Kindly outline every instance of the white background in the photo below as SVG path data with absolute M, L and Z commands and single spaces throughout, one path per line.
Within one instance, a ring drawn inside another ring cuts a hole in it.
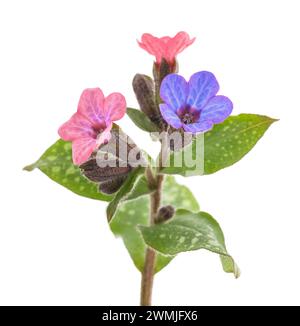
M 209 212 L 219 220 L 225 234 L 228 249 L 241 267 L 242 275 L 238 280 L 223 272 L 217 255 L 202 250 L 180 255 L 156 277 L 153 302 L 157 305 L 276 305 L 299 304 L 300 276 L 299 151 L 299 95 L 300 57 L 299 34 L 300 28 L 299 1 L 239 1 L 188 1 L 167 0 L 161 1 L 53 1 L 0 1 L 0 111 L 1 115 L 0 244 L 0 305 L 134 305 L 139 303 L 140 276 L 131 261 L 120 239 L 116 240 L 107 225 L 105 214 L 106 204 L 77 196 L 52 181 L 38 171 L 26 174 L 21 167 L 34 161 L 58 138 L 57 129 L 76 109 L 79 96 L 84 88 L 100 86 L 106 94 L 118 90 L 125 95 L 129 106 L 137 107 L 130 81 L 136 72 L 151 74 L 153 58 L 137 46 L 136 40 L 146 31 L 158 36 L 174 35 L 181 29 L 198 38 L 196 42 L 179 56 L 180 71 L 187 79 L 194 71 L 209 70 L 216 75 L 221 86 L 221 93 L 231 98 L 234 103 L 234 115 L 243 112 L 269 115 L 280 120 L 269 129 L 265 136 L 245 158 L 234 166 L 209 176 L 179 180 L 190 186 L 204 210 Z M 119 123 L 136 142 L 154 155 L 159 145 L 151 143 L 147 134 L 139 131 L 127 117 Z

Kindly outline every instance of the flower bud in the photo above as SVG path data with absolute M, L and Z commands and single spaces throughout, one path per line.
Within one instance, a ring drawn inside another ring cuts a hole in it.
M 106 194 L 112 194 L 119 190 L 119 189 L 122 185 L 126 179 L 126 176 L 119 176 L 114 178 L 103 182 L 99 184 L 99 188 L 100 192 L 102 192 Z
M 158 224 L 163 223 L 170 219 L 174 216 L 175 210 L 173 206 L 169 205 L 168 205 L 160 208 L 155 219 L 155 224 Z
M 134 91 L 140 107 L 143 112 L 147 115 L 152 122 L 159 126 L 162 121 L 162 119 L 158 105 L 156 102 L 154 88 L 154 84 L 153 80 L 149 77 L 145 75 L 140 74 L 136 74 L 134 78 L 132 83 Z
M 99 184 L 99 190 L 107 194 L 111 194 L 117 191 L 122 186 L 128 175 L 134 168 L 145 164 L 144 160 L 145 160 L 136 144 L 116 125 L 114 125 L 111 131 L 111 138 L 107 144 L 101 145 L 97 152 L 95 152 L 91 155 L 90 159 L 79 166 L 84 176 L 91 181 Z
M 106 161 L 106 166 L 99 166 L 96 158 L 93 158 L 80 165 L 80 169 L 82 170 L 83 175 L 93 182 L 101 182 L 113 179 L 117 177 L 123 176 L 127 176 L 127 175 L 132 169 L 130 165 L 124 166 L 120 166 L 120 164 L 118 160 L 116 160 Z

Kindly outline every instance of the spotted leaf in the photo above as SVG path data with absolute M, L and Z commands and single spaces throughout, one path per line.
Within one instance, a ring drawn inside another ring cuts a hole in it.
M 121 237 L 136 267 L 141 271 L 143 270 L 146 246 L 141 234 L 137 228 L 138 225 L 142 225 L 147 226 L 149 221 L 149 195 L 147 195 L 130 201 L 122 202 L 118 207 L 113 219 L 111 220 L 110 225 L 112 232 L 117 236 Z M 196 212 L 199 210 L 199 206 L 196 200 L 188 188 L 177 183 L 173 177 L 167 176 L 163 184 L 163 200 L 162 205 L 171 205 L 178 208 L 185 208 Z M 173 256 L 167 256 L 159 254 L 156 261 L 156 272 L 160 271 L 163 268 L 173 259 Z
M 205 249 L 220 255 L 224 271 L 234 273 L 235 277 L 239 277 L 239 270 L 233 259 L 228 253 L 226 249 L 223 233 L 219 225 L 214 218 L 207 213 L 203 212 L 194 213 L 187 210 L 178 210 L 175 216 L 170 222 L 163 224 L 158 224 L 154 226 L 138 226 L 141 232 L 144 240 L 148 245 L 164 255 L 170 255 L 172 256 L 182 252 L 201 249 Z
M 275 120 L 266 116 L 251 114 L 241 114 L 237 116 L 232 116 L 228 118 L 222 123 L 215 125 L 212 130 L 204 134 L 200 134 L 194 138 L 193 142 L 182 150 L 178 152 L 171 152 L 167 161 L 167 165 L 162 171 L 167 174 L 179 174 L 185 176 L 191 175 L 212 174 L 237 162 L 252 149 L 265 132 Z
M 31 171 L 36 168 L 40 170 L 50 178 L 73 192 L 79 195 L 90 198 L 105 201 L 111 201 L 112 196 L 107 195 L 99 192 L 97 184 L 90 181 L 81 174 L 79 167 L 75 166 L 72 161 L 72 154 L 71 143 L 60 139 L 47 149 L 36 163 L 26 166 L 23 170 Z

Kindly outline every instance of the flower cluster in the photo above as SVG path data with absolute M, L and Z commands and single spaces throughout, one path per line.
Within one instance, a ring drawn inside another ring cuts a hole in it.
M 153 122 L 157 124 L 160 130 L 170 127 L 193 135 L 210 130 L 214 124 L 223 122 L 231 113 L 233 107 L 232 103 L 227 97 L 218 95 L 219 85 L 215 77 L 211 72 L 203 71 L 193 74 L 188 82 L 181 76 L 175 73 L 177 55 L 194 42 L 195 38 L 190 38 L 186 32 L 180 32 L 173 37 L 167 36 L 159 38 L 155 37 L 150 34 L 143 34 L 139 46 L 155 57 L 155 71 L 160 76 L 153 81 L 149 76 L 137 74 L 133 82 L 133 87 L 142 110 L 149 118 Z M 102 92 L 98 87 L 84 90 L 80 98 L 77 111 L 70 119 L 59 128 L 59 134 L 62 139 L 72 142 L 73 160 L 75 165 L 80 165 L 88 160 L 99 147 L 110 140 L 112 124 L 123 117 L 126 111 L 126 102 L 124 96 L 119 93 L 113 93 L 105 98 Z

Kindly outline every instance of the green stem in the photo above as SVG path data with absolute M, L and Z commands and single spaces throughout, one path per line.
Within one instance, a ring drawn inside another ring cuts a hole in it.
M 142 274 L 141 289 L 141 293 L 140 302 L 141 306 L 151 306 L 152 294 L 153 284 L 155 271 L 156 253 L 154 250 L 148 247 L 145 254 L 145 262 L 144 269 Z M 150 195 L 150 225 L 153 225 L 155 222 L 155 218 L 159 209 L 161 200 L 161 191 L 163 179 L 163 175 L 157 175 L 155 179 L 156 186 L 156 190 Z M 149 167 L 149 172 L 153 178 L 148 178 L 149 182 L 153 181 L 154 177 Z
M 163 174 L 159 174 L 164 164 L 164 160 L 166 159 L 166 152 L 169 148 L 166 146 L 167 136 L 168 129 L 167 132 L 164 132 L 164 136 L 161 142 L 161 148 L 160 152 L 159 157 L 158 167 L 154 177 L 151 167 L 148 167 L 146 171 L 146 175 L 148 182 L 150 188 L 156 190 L 150 194 L 150 212 L 149 225 L 155 225 L 155 219 L 161 203 L 162 183 L 163 183 L 164 175 Z M 145 254 L 145 260 L 144 269 L 142 273 L 140 302 L 141 306 L 151 306 L 153 284 L 155 272 L 156 253 L 151 247 L 147 247 Z M 165 69 L 159 69 L 154 63 L 153 71 L 155 82 L 155 92 L 157 108 L 159 113 L 159 104 L 161 101 L 159 94 L 159 91 L 162 78 L 162 74 L 165 75 L 169 73 L 168 69 L 169 69 L 168 65 L 164 59 Z M 162 130 L 166 130 L 164 124 L 161 124 Z

